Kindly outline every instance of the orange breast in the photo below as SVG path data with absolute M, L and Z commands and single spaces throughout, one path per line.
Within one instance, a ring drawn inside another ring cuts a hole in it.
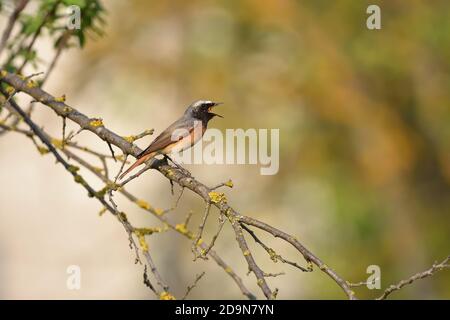
M 190 133 L 190 134 L 184 137 L 178 141 L 174 143 L 167 146 L 167 147 L 160 151 L 161 154 L 169 154 L 173 152 L 180 152 L 187 149 L 191 147 L 201 139 L 203 135 L 206 130 L 206 127 L 202 126 L 201 122 L 199 121 L 195 128 Z

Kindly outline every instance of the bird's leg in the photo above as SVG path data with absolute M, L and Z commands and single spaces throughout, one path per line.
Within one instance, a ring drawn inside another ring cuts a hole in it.
M 169 160 L 179 169 L 185 174 L 191 177 L 192 176 L 190 172 L 184 168 L 172 159 L 172 158 L 165 154 L 164 157 Z

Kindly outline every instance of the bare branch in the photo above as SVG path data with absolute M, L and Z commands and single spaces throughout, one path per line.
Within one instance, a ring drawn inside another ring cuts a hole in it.
M 197 284 L 201 278 L 205 275 L 205 272 L 200 273 L 202 274 L 197 275 L 195 280 L 194 281 L 193 285 L 187 287 L 187 290 L 185 294 L 182 299 L 183 300 L 185 300 L 189 294 L 192 290 L 193 289 L 197 286 Z
M 418 273 L 414 275 L 407 279 L 401 281 L 388 287 L 381 296 L 376 299 L 379 300 L 383 300 L 387 298 L 392 292 L 399 290 L 405 286 L 411 284 L 417 280 L 426 278 L 431 276 L 435 274 L 436 272 L 441 271 L 447 268 L 450 268 L 449 262 L 450 260 L 450 256 L 449 256 L 440 263 L 435 262 L 432 267 L 427 270 Z
M 198 231 L 196 237 L 193 242 L 192 247 L 192 251 L 194 254 L 194 261 L 199 257 L 204 258 L 204 256 L 200 254 L 201 255 L 198 254 L 197 247 L 199 243 L 202 239 L 202 235 L 206 222 L 210 212 L 211 203 L 208 201 L 206 205 L 204 213 L 201 224 L 199 226 Z
M 223 216 L 223 214 L 222 213 L 219 217 L 219 226 L 218 230 L 214 236 L 213 237 L 210 244 L 205 251 L 202 251 L 201 254 L 203 256 L 207 256 L 210 250 L 211 250 L 215 243 L 222 229 L 224 224 L 226 221 Z
M 245 225 L 241 225 L 243 229 L 247 231 L 252 237 L 255 241 L 257 243 L 263 247 L 264 249 L 269 255 L 272 261 L 276 263 L 277 261 L 281 261 L 283 263 L 289 264 L 299 269 L 304 272 L 312 272 L 313 268 L 311 263 L 308 263 L 308 267 L 306 268 L 303 267 L 294 262 L 292 262 L 283 258 L 282 256 L 277 254 L 273 249 L 265 245 L 256 235 L 253 231 L 246 226 Z
M 144 284 L 156 295 L 158 295 L 157 291 L 156 290 L 150 281 L 148 277 L 147 270 L 147 265 L 144 266 L 143 280 Z

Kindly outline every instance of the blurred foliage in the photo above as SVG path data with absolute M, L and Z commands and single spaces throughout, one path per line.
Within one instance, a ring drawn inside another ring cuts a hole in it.
M 43 0 L 39 1 L 32 1 L 27 5 L 33 8 L 24 12 L 19 16 L 20 30 L 8 44 L 8 57 L 2 67 L 11 72 L 21 72 L 26 64 L 30 64 L 37 70 L 42 64 L 42 57 L 39 57 L 35 46 L 36 40 L 40 37 L 50 36 L 55 48 L 62 46 L 65 48 L 69 48 L 75 45 L 70 38 L 76 38 L 80 47 L 83 47 L 86 41 L 86 35 L 97 36 L 103 36 L 102 28 L 105 24 L 104 16 L 105 11 L 99 0 Z M 81 25 L 79 29 L 69 30 L 66 25 L 70 15 L 74 13 L 69 10 L 72 5 L 79 6 L 81 18 Z M 1 1 L 0 12 L 6 15 L 11 13 L 15 6 L 13 1 L 5 2 Z

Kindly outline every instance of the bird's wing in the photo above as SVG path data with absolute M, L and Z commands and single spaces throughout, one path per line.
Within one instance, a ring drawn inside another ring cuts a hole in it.
M 192 119 L 181 118 L 172 124 L 157 137 L 142 153 L 138 155 L 138 159 L 144 156 L 153 152 L 158 151 L 163 149 L 169 145 L 180 140 L 187 135 L 189 135 L 194 129 L 195 121 Z M 178 132 L 178 135 L 173 136 L 173 132 Z M 184 130 L 182 131 L 175 131 L 177 130 Z

